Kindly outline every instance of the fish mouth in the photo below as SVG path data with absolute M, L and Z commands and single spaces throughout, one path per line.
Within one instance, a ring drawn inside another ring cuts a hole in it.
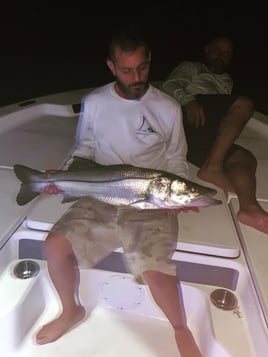
M 190 202 L 189 201 L 189 206 L 204 207 L 210 206 L 221 205 L 223 202 L 221 200 L 213 198 L 214 197 L 208 196 L 206 197 L 196 198 L 196 199 Z
M 199 190 L 199 195 L 197 195 L 195 199 L 194 198 L 192 202 L 190 202 L 190 205 L 196 203 L 196 205 L 202 207 L 219 205 L 222 204 L 222 201 L 214 197 L 218 192 L 216 189 L 208 187 L 207 187 Z
M 217 194 L 217 190 L 213 188 L 202 188 L 204 189 L 199 189 L 199 192 L 200 196 L 208 197 L 212 197 L 216 195 Z

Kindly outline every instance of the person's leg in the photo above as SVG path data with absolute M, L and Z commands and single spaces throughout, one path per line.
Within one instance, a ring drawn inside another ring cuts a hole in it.
M 212 183 L 221 188 L 227 191 L 235 191 L 235 190 L 230 181 L 223 168 L 223 164 L 226 157 L 227 152 L 238 137 L 253 113 L 254 109 L 253 103 L 246 97 L 238 97 L 231 106 L 226 115 L 222 118 L 216 134 L 215 140 L 209 152 L 207 157 L 198 172 L 198 177 L 205 181 Z
M 180 285 L 177 281 L 177 277 L 157 271 L 150 270 L 143 273 L 143 276 L 149 287 L 155 301 L 168 319 L 174 330 L 176 343 L 182 357 L 201 357 L 202 355 L 189 328 L 188 329 L 184 308 L 183 298 Z
M 245 149 L 237 146 L 236 150 L 232 151 L 230 155 L 225 162 L 224 166 L 224 170 L 236 193 L 239 201 L 239 210 L 237 214 L 238 220 L 242 223 L 250 226 L 264 233 L 268 234 L 268 214 L 261 206 L 257 200 L 256 195 L 256 171 L 257 163 L 256 159 L 252 153 Z
M 261 206 L 257 200 L 256 195 L 256 168 L 257 164 L 256 159 L 251 152 L 234 144 L 234 142 L 238 137 L 253 113 L 253 103 L 246 97 L 239 97 L 219 95 L 199 95 L 197 99 L 204 108 L 207 126 L 195 129 L 187 122 L 187 116 L 184 110 L 184 119 L 185 131 L 188 143 L 188 160 L 200 168 L 198 172 L 199 178 L 212 183 L 225 190 L 235 192 L 238 196 L 240 208 L 237 217 L 240 222 L 253 227 L 264 233 L 268 234 L 268 215 Z M 223 115 L 228 107 L 230 108 L 226 115 Z M 219 121 L 222 115 L 223 119 Z
M 117 209 L 115 207 L 99 203 L 91 199 L 83 198 L 74 204 L 62 217 L 54 226 L 46 239 L 44 253 L 47 262 L 49 274 L 57 292 L 63 309 L 57 318 L 41 328 L 36 335 L 36 340 L 38 344 L 45 344 L 56 340 L 85 317 L 85 309 L 81 304 L 79 298 L 79 272 L 78 265 L 86 268 L 90 268 L 94 266 L 114 249 L 118 247 L 118 244 L 115 233 Z
M 58 318 L 44 326 L 41 329 L 36 336 L 36 340 L 38 344 L 45 344 L 55 341 L 75 324 L 82 320 L 85 315 L 85 310 L 79 301 L 78 287 L 79 283 L 79 272 L 74 254 L 72 250 L 71 245 L 62 234 L 56 233 L 52 233 L 48 235 L 45 244 L 45 248 L 49 274 L 59 296 L 62 306 L 62 311 Z
M 148 285 L 155 301 L 166 316 L 174 329 L 176 342 L 182 357 L 200 357 L 201 355 L 193 336 L 187 325 L 184 309 L 183 299 L 176 275 L 176 265 L 172 262 L 171 257 L 174 251 L 178 236 L 178 224 L 177 215 L 164 213 L 157 210 L 145 211 L 139 212 L 134 212 L 128 215 L 128 219 L 119 225 L 118 230 L 121 239 L 125 257 L 128 265 L 132 273 L 136 278 L 142 277 Z

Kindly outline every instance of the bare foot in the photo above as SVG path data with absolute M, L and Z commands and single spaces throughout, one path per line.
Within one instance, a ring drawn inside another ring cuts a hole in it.
M 50 343 L 56 340 L 69 330 L 69 329 L 82 320 L 85 316 L 85 309 L 81 306 L 77 306 L 76 309 L 71 312 L 63 313 L 56 319 L 42 327 L 40 331 L 36 334 L 36 342 L 39 344 L 45 344 Z
M 234 192 L 234 190 L 228 178 L 221 169 L 217 166 L 214 166 L 205 164 L 198 170 L 197 175 L 198 177 L 203 180 L 213 184 L 221 188 L 225 191 Z
M 255 207 L 257 208 L 246 210 L 240 210 L 237 214 L 237 218 L 240 222 L 244 224 L 252 227 L 266 234 L 268 234 L 268 213 L 264 211 L 261 207 Z
M 175 337 L 177 345 L 181 355 L 181 357 L 202 357 L 202 355 L 197 345 L 191 332 L 188 328 L 180 328 L 182 329 L 175 330 Z

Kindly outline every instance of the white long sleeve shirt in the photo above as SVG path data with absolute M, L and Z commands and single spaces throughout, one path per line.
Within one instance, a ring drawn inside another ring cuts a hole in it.
M 184 177 L 188 177 L 188 166 L 186 161 L 187 145 L 183 128 L 181 107 L 173 97 L 150 85 L 147 91 L 140 99 L 132 100 L 122 98 L 114 91 L 114 83 L 109 83 L 90 92 L 84 99 L 84 109 L 78 123 L 76 138 L 77 144 L 72 156 L 78 156 L 91 159 L 103 165 L 120 164 L 130 164 L 136 166 L 165 170 Z
M 185 61 L 180 64 L 172 71 L 163 85 L 163 89 L 177 99 L 180 104 L 184 106 L 189 102 L 195 99 L 195 95 L 200 94 L 231 94 L 233 86 L 233 81 L 228 73 L 216 74 L 210 71 L 204 63 Z

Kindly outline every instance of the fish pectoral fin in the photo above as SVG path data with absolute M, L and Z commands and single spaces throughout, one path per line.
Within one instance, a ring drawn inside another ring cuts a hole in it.
M 151 202 L 150 202 L 146 199 L 140 199 L 142 200 L 138 200 L 133 202 L 129 204 L 129 206 L 140 210 L 145 209 L 155 209 L 160 208 L 154 204 Z

